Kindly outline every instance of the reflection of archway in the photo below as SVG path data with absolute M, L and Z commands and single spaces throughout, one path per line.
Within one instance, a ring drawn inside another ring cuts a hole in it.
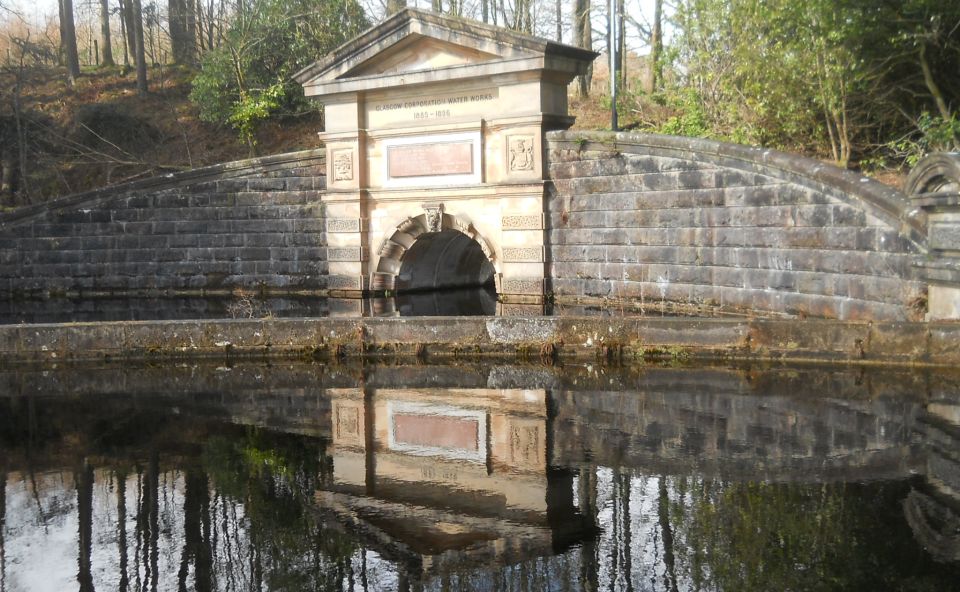
M 405 219 L 383 242 L 379 250 L 379 262 L 373 277 L 373 290 L 378 291 L 408 291 L 478 287 L 493 283 L 499 292 L 499 270 L 491 247 L 472 225 L 454 216 L 443 213 L 440 207 L 423 214 Z

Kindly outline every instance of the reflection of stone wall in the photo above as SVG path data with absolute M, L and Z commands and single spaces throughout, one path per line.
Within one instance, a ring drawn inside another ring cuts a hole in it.
M 803 387 L 801 377 L 793 382 L 793 394 L 778 395 L 791 389 L 787 387 L 764 387 L 777 379 L 775 374 L 754 384 L 735 374 L 716 370 L 650 370 L 639 383 L 636 392 L 554 390 L 553 395 L 557 409 L 554 456 L 562 464 L 587 461 L 610 466 L 630 466 L 669 473 L 699 471 L 793 479 L 850 479 L 858 473 L 900 476 L 922 468 L 923 456 L 911 447 L 914 419 L 922 404 L 904 400 L 901 394 L 879 399 L 843 399 L 843 388 L 833 391 L 838 398 L 827 398 L 814 380 Z

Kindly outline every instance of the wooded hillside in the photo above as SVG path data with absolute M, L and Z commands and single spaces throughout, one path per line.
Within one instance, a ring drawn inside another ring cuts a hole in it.
M 572 106 L 580 128 L 611 128 L 608 55 L 614 54 L 619 128 L 713 138 L 798 152 L 878 175 L 908 167 L 929 151 L 960 149 L 960 3 L 937 0 L 615 0 L 602 6 L 586 0 L 435 0 L 408 4 L 487 22 L 603 52 L 592 74 L 571 85 Z M 314 146 L 323 118 L 316 105 L 307 103 L 290 75 L 364 29 L 407 5 L 405 0 L 101 0 L 59 0 L 57 13 L 41 20 L 10 0 L 0 0 L 0 206 L 11 207 L 132 178 L 247 156 Z

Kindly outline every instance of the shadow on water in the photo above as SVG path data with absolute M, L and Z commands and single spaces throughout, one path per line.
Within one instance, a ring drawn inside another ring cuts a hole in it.
M 459 289 L 431 290 L 404 292 L 392 298 L 393 303 L 385 303 L 386 310 L 393 308 L 399 316 L 462 316 L 495 315 L 497 311 L 497 295 L 494 287 L 491 285 L 482 287 Z
M 960 376 L 877 369 L 658 367 L 423 365 L 371 366 L 243 363 L 232 365 L 25 367 L 0 369 L 0 589 L 395 590 L 802 590 L 952 589 L 960 574 Z
M 322 297 L 272 298 L 243 293 L 227 297 L 185 298 L 166 297 L 73 299 L 67 298 L 33 299 L 0 302 L 0 324 L 90 322 L 114 321 L 273 318 L 348 316 L 455 316 L 498 315 L 497 293 L 492 285 L 473 288 L 453 288 L 437 290 L 414 290 L 391 296 L 364 299 L 330 299 Z

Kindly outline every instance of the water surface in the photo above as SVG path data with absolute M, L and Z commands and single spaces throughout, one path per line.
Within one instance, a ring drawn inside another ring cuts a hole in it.
M 0 590 L 678 590 L 950 590 L 960 581 L 960 383 L 957 375 L 835 368 L 609 368 L 600 366 L 402 365 L 367 366 L 247 363 L 152 366 L 4 367 L 0 380 Z

